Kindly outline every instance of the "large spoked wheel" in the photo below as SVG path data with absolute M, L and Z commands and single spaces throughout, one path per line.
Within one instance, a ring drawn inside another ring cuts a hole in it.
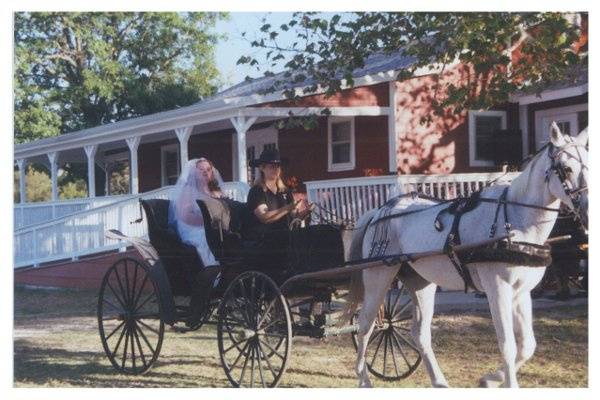
M 276 387 L 286 368 L 291 349 L 292 331 L 291 318 L 287 302 L 275 282 L 263 273 L 251 271 L 242 274 L 231 283 L 224 294 L 217 312 L 217 332 L 219 351 L 223 368 L 233 387 Z
M 375 322 L 375 326 L 368 342 L 365 359 L 370 372 L 381 379 L 388 381 L 394 381 L 404 379 L 413 373 L 421 362 L 420 354 L 410 335 L 410 325 L 412 317 L 412 299 L 403 285 L 398 289 L 392 289 L 388 292 Z M 357 332 L 353 332 L 352 336 L 353 344 L 357 349 Z M 352 319 L 353 324 L 358 323 L 357 314 Z
M 161 313 L 161 307 L 158 296 L 158 288 L 149 274 L 148 266 L 132 258 L 123 258 L 115 263 L 107 272 L 103 279 L 99 295 L 97 312 L 100 337 L 106 354 L 114 368 L 121 372 L 129 374 L 144 374 L 154 364 L 160 352 L 164 334 L 164 324 L 160 317 Z

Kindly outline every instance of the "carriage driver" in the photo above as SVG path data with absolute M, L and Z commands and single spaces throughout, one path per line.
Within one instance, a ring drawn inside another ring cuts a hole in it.
M 312 211 L 301 201 L 294 201 L 292 193 L 285 185 L 281 177 L 281 166 L 282 162 L 278 149 L 265 149 L 257 160 L 252 160 L 250 165 L 259 169 L 252 187 L 248 193 L 247 204 L 250 214 L 244 237 L 258 242 L 261 249 L 270 254 L 272 261 L 282 260 L 288 244 L 289 237 L 287 233 L 290 218 L 305 219 Z

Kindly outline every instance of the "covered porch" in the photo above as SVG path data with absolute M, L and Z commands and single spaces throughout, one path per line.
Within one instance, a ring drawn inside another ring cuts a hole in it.
M 16 229 L 102 206 L 153 190 L 174 184 L 182 167 L 189 159 L 204 156 L 212 160 L 222 173 L 225 181 L 247 183 L 253 174 L 248 165 L 248 158 L 256 157 L 260 151 L 249 145 L 260 143 L 265 134 L 277 137 L 277 130 L 273 125 L 276 121 L 293 115 L 298 116 L 321 113 L 325 107 L 255 107 L 235 103 L 235 99 L 226 101 L 209 102 L 210 107 L 202 103 L 203 108 L 192 106 L 183 109 L 146 116 L 16 146 L 14 155 L 19 174 L 20 202 L 14 205 L 14 228 Z M 69 200 L 59 199 L 58 176 L 65 163 L 77 163 L 87 166 L 87 197 Z M 26 171 L 29 164 L 40 164 L 45 166 L 49 172 L 51 183 L 51 200 L 43 202 L 26 202 Z M 346 106 L 342 107 L 329 107 L 330 116 L 386 116 L 390 114 L 389 107 L 365 106 Z M 128 190 L 126 194 L 113 194 L 109 183 L 112 169 L 119 163 L 127 165 L 129 169 Z

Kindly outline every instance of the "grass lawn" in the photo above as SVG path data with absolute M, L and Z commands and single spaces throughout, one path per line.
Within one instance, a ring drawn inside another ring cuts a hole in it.
M 214 326 L 206 326 L 196 332 L 178 333 L 167 327 L 160 357 L 154 367 L 144 376 L 129 376 L 116 373 L 104 353 L 99 338 L 95 314 L 97 295 L 96 291 L 50 290 L 15 288 L 14 342 L 14 382 L 16 387 L 227 387 L 228 383 L 220 363 Z M 588 387 L 588 316 L 587 305 L 561 307 L 550 310 L 534 310 L 536 338 L 538 343 L 535 355 L 518 373 L 521 387 Z M 433 346 L 441 366 L 451 386 L 458 387 L 476 387 L 480 376 L 496 369 L 501 363 L 493 327 L 489 313 L 472 313 L 466 314 L 451 314 L 437 315 L 434 319 Z M 291 358 L 280 386 L 285 387 L 356 387 L 357 382 L 354 372 L 355 353 L 349 335 L 320 340 L 294 337 Z M 422 364 L 414 374 L 400 382 L 385 382 L 372 376 L 372 383 L 378 387 L 430 387 L 430 381 Z

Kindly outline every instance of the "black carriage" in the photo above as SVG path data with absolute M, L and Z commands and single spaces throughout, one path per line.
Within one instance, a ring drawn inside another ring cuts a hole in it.
M 285 234 L 290 235 L 289 246 L 266 258 L 258 243 L 246 240 L 243 235 L 246 211 L 245 204 L 227 199 L 198 201 L 204 218 L 207 241 L 221 268 L 221 274 L 211 291 L 209 304 L 204 304 L 206 317 L 195 323 L 190 323 L 194 308 L 191 301 L 186 305 L 176 304 L 175 298 L 190 299 L 197 287 L 207 287 L 200 272 L 202 265 L 194 247 L 183 244 L 167 224 L 169 200 L 154 199 L 141 201 L 148 226 L 149 243 L 141 239 L 127 237 L 116 231 L 107 232 L 108 237 L 130 241 L 138 250 L 144 260 L 124 258 L 116 262 L 106 273 L 101 286 L 98 303 L 98 321 L 102 345 L 112 365 L 120 372 L 134 374 L 146 373 L 159 357 L 166 324 L 181 332 L 198 329 L 204 324 L 216 324 L 218 347 L 223 369 L 232 387 L 251 386 L 275 387 L 280 382 L 289 360 L 294 335 L 319 338 L 351 332 L 353 340 L 359 326 L 353 320 L 349 326 L 334 326 L 341 301 L 350 281 L 350 274 L 354 269 L 345 261 L 351 232 L 335 225 L 315 225 L 302 228 L 294 222 Z M 378 317 L 367 350 L 367 361 L 370 372 L 384 380 L 400 380 L 412 374 L 421 362 L 421 358 L 408 333 L 413 311 L 408 293 L 396 281 L 389 292 Z M 313 243 L 316 236 L 328 244 Z M 307 230 L 318 231 L 316 235 L 306 235 Z
M 552 263 L 547 270 L 542 280 L 532 292 L 532 297 L 541 297 L 548 289 L 556 292 L 551 297 L 557 300 L 567 300 L 575 296 L 587 296 L 588 288 L 588 234 L 571 212 L 564 212 L 559 215 L 548 240 L 551 247 Z

